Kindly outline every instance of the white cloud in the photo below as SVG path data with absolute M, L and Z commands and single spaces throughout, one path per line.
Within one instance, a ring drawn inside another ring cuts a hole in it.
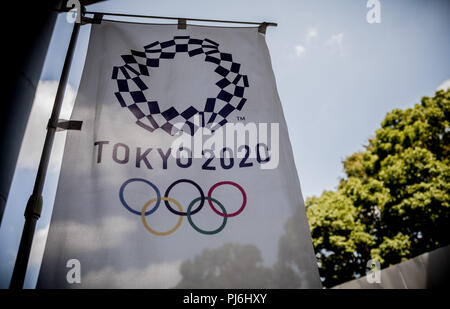
M 444 90 L 444 91 L 450 88 L 450 79 L 449 79 L 447 80 L 446 80 L 439 85 L 437 89 L 438 90 Z
M 299 44 L 295 46 L 295 49 L 296 55 L 300 57 L 306 50 L 305 47 Z
M 117 247 L 123 242 L 128 233 L 135 231 L 137 227 L 136 222 L 123 217 L 107 217 L 102 219 L 99 225 L 92 226 L 80 223 L 73 222 L 55 223 L 52 232 L 57 234 L 62 233 L 71 235 L 69 240 L 71 248 L 85 252 L 95 251 L 100 249 Z M 35 265 L 40 265 L 42 260 L 48 233 L 49 225 L 37 230 L 34 237 L 32 247 L 30 254 L 30 262 Z M 105 234 L 105 237 L 100 236 Z
M 318 30 L 314 28 L 310 28 L 307 32 L 306 39 L 308 43 L 312 40 L 318 36 Z
M 30 254 L 30 262 L 35 265 L 40 265 L 43 255 L 49 227 L 48 223 L 46 227 L 37 230 L 34 236 L 33 242 Z
M 340 55 L 343 55 L 343 51 L 344 51 L 343 47 L 344 37 L 344 33 L 340 32 L 342 33 L 335 34 L 330 37 L 325 43 L 325 46 L 329 47 L 331 50 L 331 51 L 336 53 Z
M 182 278 L 180 271 L 181 261 L 180 261 L 151 264 L 143 268 L 131 268 L 121 271 L 109 266 L 97 271 L 92 271 L 81 277 L 83 288 L 125 288 L 173 288 Z
M 110 266 L 104 268 L 97 271 L 91 271 L 81 276 L 83 288 L 123 288 L 124 286 L 128 288 L 170 288 L 175 286 L 182 278 L 180 271 L 181 260 L 172 262 L 154 263 L 142 268 L 131 268 L 124 270 L 118 270 Z M 124 242 L 128 234 L 136 230 L 138 225 L 134 220 L 122 217 L 106 217 L 100 221 L 99 225 L 90 225 L 74 222 L 63 222 L 55 223 L 52 227 L 52 232 L 57 234 L 62 233 L 70 235 L 66 245 L 75 251 L 82 252 L 91 252 L 102 249 L 118 247 Z M 30 262 L 35 265 L 40 265 L 43 256 L 49 225 L 36 231 L 30 257 Z
M 99 224 L 93 225 L 89 225 L 81 223 L 69 221 L 70 222 L 61 222 L 53 223 L 52 229 L 52 233 L 57 234 L 65 234 L 71 236 L 67 239 L 68 245 L 73 251 L 88 252 L 104 249 L 115 248 L 124 242 L 129 233 L 134 232 L 137 228 L 138 222 L 121 216 L 103 217 Z
M 40 81 L 38 85 L 32 109 L 22 143 L 21 150 L 18 160 L 18 168 L 24 168 L 37 169 L 46 133 L 46 126 L 50 117 L 58 85 L 58 81 Z M 56 136 L 53 147 L 52 154 L 49 166 L 50 170 L 57 170 L 61 163 L 65 137 L 65 133 L 59 132 Z M 67 85 L 61 112 L 60 119 L 69 119 L 73 106 L 76 94 L 73 88 L 69 85 Z

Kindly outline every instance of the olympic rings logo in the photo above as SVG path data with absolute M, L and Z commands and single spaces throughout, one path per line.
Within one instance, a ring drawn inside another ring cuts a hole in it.
M 188 221 L 194 230 L 202 234 L 209 235 L 217 234 L 225 228 L 228 218 L 237 216 L 243 211 L 247 203 L 247 198 L 245 190 L 237 183 L 230 181 L 224 181 L 214 184 L 209 190 L 206 197 L 201 187 L 195 182 L 189 179 L 180 179 L 174 182 L 167 188 L 163 197 L 162 197 L 158 187 L 148 180 L 140 178 L 131 178 L 122 184 L 119 191 L 119 197 L 122 204 L 127 210 L 134 214 L 139 215 L 145 228 L 152 234 L 159 236 L 166 236 L 172 234 L 182 225 L 183 217 L 187 217 Z M 152 188 L 156 194 L 156 198 L 149 199 L 142 207 L 140 211 L 134 209 L 125 201 L 124 194 L 124 190 L 132 182 L 143 182 Z M 213 191 L 220 186 L 230 185 L 236 188 L 241 192 L 243 199 L 242 204 L 238 210 L 232 213 L 228 214 L 224 206 L 216 199 L 212 197 Z M 161 203 L 163 200 L 167 209 L 172 213 L 180 217 L 175 226 L 170 230 L 162 232 L 155 230 L 149 226 L 147 217 L 157 211 Z M 205 203 L 205 199 L 211 208 L 215 213 L 223 218 L 222 224 L 217 229 L 211 230 L 204 230 L 194 223 L 192 216 L 200 211 Z M 176 185 L 182 183 L 187 183 L 193 185 L 199 192 L 200 196 L 192 200 L 185 211 L 179 202 L 169 196 L 170 192 Z M 177 209 L 173 208 L 170 203 L 174 204 Z M 214 202 L 218 206 L 219 210 L 214 206 Z M 148 208 L 155 203 L 152 209 Z M 198 207 L 194 207 L 199 202 Z

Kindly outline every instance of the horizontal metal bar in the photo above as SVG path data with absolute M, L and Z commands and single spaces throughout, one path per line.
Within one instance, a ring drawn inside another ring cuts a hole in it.
M 59 119 L 57 126 L 57 131 L 74 130 L 81 130 L 83 121 Z
M 102 14 L 106 16 L 132 17 L 139 18 L 163 19 L 174 20 L 184 19 L 187 21 L 195 21 L 208 22 L 223 23 L 246 24 L 257 25 L 261 25 L 263 22 L 236 21 L 234 20 L 226 20 L 204 19 L 192 18 L 180 17 L 176 17 L 154 16 L 144 15 L 128 14 L 118 13 L 100 12 L 96 12 L 86 11 L 85 14 Z M 271 22 L 266 22 L 267 27 L 268 26 L 275 26 L 275 27 L 279 24 Z

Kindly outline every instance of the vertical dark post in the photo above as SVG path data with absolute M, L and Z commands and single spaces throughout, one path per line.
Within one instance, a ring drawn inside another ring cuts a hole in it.
M 3 1 L 1 10 L 5 13 L 0 20 L 0 28 L 9 30 L 2 31 L 2 41 L 8 43 L 0 51 L 2 61 L 2 102 L 0 106 L 0 223 L 1 224 L 22 141 L 38 83 L 41 73 L 57 15 L 56 9 L 62 6 L 64 0 L 49 0 L 45 1 L 28 1 L 25 6 L 23 1 Z M 8 12 L 16 12 L 11 14 Z
M 10 289 L 19 289 L 23 288 L 30 253 L 36 225 L 41 213 L 42 207 L 42 194 L 50 156 L 55 134 L 58 124 L 59 116 L 67 83 L 69 72 L 81 23 L 75 23 L 71 37 L 59 83 L 51 116 L 49 121 L 44 145 L 34 186 L 33 192 L 28 201 L 24 216 L 25 216 L 25 223 L 13 273 L 10 285 Z

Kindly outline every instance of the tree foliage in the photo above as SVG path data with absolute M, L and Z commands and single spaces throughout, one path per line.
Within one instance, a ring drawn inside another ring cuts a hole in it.
M 182 275 L 182 279 L 175 288 L 228 288 L 232 287 L 237 288 L 269 288 L 272 284 L 272 269 L 262 265 L 262 259 L 260 251 L 256 246 L 248 244 L 246 245 L 228 243 L 216 249 L 205 249 L 201 254 L 196 256 L 191 260 L 184 261 L 181 265 L 180 271 Z
M 366 273 L 366 264 L 369 259 L 378 259 L 384 268 L 450 243 L 450 156 L 450 90 L 436 92 L 435 96 L 422 98 L 421 103 L 405 110 L 396 109 L 386 115 L 374 138 L 370 139 L 363 151 L 355 153 L 344 160 L 343 165 L 346 176 L 340 182 L 336 191 L 325 191 L 321 196 L 307 199 L 306 204 L 313 242 L 318 260 L 323 284 L 328 287 L 350 280 Z
M 279 239 L 277 259 L 272 265 L 264 265 L 263 260 L 263 255 L 259 247 L 254 244 L 226 243 L 219 247 L 205 249 L 199 254 L 182 262 L 180 269 L 182 277 L 176 288 L 243 288 L 249 289 L 260 288 L 301 288 L 308 287 L 313 283 L 303 276 L 302 271 L 305 266 L 305 247 L 302 241 L 304 237 L 303 230 L 298 223 L 304 220 L 303 207 L 299 204 L 295 211 L 286 221 L 284 227 L 284 232 Z

